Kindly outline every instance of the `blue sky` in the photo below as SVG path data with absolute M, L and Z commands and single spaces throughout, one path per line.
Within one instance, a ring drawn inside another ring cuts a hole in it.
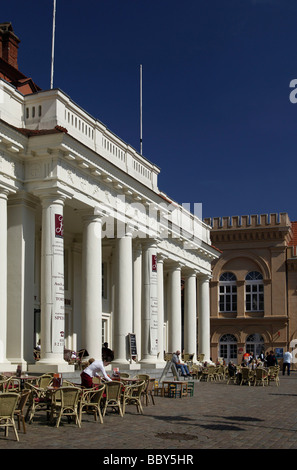
M 288 212 L 291 220 L 297 220 L 296 176 L 297 132 L 297 105 L 290 101 L 290 82 L 297 78 L 297 4 L 294 0 L 104 0 L 57 0 L 56 18 L 54 87 L 62 89 L 78 104 L 125 141 L 139 150 L 140 129 L 139 102 L 139 67 L 143 66 L 143 155 L 160 167 L 159 188 L 179 203 L 202 203 L 202 216 L 209 217 L 284 212 Z M 16 35 L 21 39 L 19 51 L 19 69 L 34 80 L 43 89 L 50 89 L 50 73 L 53 0 L 16 0 L 1 4 L 1 21 L 11 21 Z

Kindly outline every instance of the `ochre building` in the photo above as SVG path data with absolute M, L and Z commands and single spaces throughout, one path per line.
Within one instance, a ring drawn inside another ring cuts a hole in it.
M 282 363 L 282 355 L 290 345 L 294 351 L 297 340 L 297 290 L 296 223 L 290 221 L 287 213 L 244 216 L 224 217 L 203 220 L 211 226 L 211 241 L 222 252 L 220 258 L 214 261 L 212 267 L 212 278 L 210 282 L 210 295 L 211 325 L 210 329 L 211 357 L 215 361 L 222 356 L 226 362 L 230 360 L 240 364 L 243 355 L 246 351 L 257 356 L 262 352 L 266 353 L 272 349 Z

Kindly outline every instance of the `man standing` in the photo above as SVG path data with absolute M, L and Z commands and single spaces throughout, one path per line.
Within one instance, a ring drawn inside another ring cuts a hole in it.
M 177 369 L 181 369 L 181 372 L 184 377 L 187 376 L 191 376 L 191 374 L 189 372 L 187 365 L 180 362 L 180 357 L 179 359 L 180 352 L 178 349 L 172 356 L 172 361 L 175 365 Z
M 289 377 L 290 373 L 290 367 L 292 360 L 292 355 L 290 351 L 288 349 L 288 351 L 284 353 L 283 362 L 283 375 L 285 375 L 285 371 L 287 368 L 287 374 Z

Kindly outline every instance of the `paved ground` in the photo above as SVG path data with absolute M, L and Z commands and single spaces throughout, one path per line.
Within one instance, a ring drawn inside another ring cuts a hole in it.
M 16 442 L 11 430 L 7 439 L 0 428 L 0 449 L 72 449 L 95 449 L 100 452 L 94 454 L 105 463 L 111 463 L 109 459 L 118 459 L 122 456 L 138 456 L 138 459 L 149 459 L 148 455 L 170 455 L 170 463 L 174 463 L 172 456 L 178 453 L 186 455 L 190 460 L 196 449 L 297 449 L 297 371 L 288 376 L 281 376 L 279 388 L 274 383 L 266 387 L 258 386 L 254 387 L 233 385 L 225 382 L 195 382 L 195 392 L 193 397 L 175 399 L 155 397 L 156 404 L 144 407 L 144 415 L 137 415 L 136 407 L 128 406 L 124 418 L 111 412 L 104 417 L 104 425 L 94 421 L 92 415 L 84 415 L 81 430 L 73 423 L 68 424 L 66 419 L 58 429 L 47 424 L 44 412 L 40 411 L 31 425 L 27 425 L 27 434 L 19 432 L 20 441 Z M 134 466 L 132 460 L 121 462 L 116 460 L 112 463 L 124 463 Z M 152 460 L 149 464 L 158 463 Z M 10 459 L 14 455 L 9 453 Z

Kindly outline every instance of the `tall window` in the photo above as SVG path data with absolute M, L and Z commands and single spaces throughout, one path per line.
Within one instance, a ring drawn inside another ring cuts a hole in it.
M 246 311 L 264 311 L 264 289 L 263 278 L 262 274 L 256 271 L 252 271 L 247 274 L 245 279 L 246 283 Z
M 230 272 L 226 272 L 221 275 L 219 281 L 219 308 L 220 312 L 237 312 L 237 293 L 236 276 Z
M 220 338 L 219 345 L 219 355 L 224 358 L 227 363 L 231 360 L 235 362 L 237 361 L 237 340 L 235 336 L 231 334 L 225 334 Z

